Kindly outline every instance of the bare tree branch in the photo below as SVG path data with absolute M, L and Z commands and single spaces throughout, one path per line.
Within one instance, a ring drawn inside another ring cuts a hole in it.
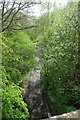
M 5 5 L 5 0 L 3 1 L 2 10 L 2 20 L 3 22 L 3 17 Z
M 10 28 L 13 30 L 21 30 L 33 28 L 38 27 L 33 25 L 32 26 L 28 26 L 23 28 Z
M 2 24 L 8 19 L 12 12 L 15 8 L 13 8 L 15 4 L 15 1 L 14 1 L 9 13 L 6 18 L 2 21 Z M 8 11 L 7 12 L 8 14 Z M 3 14 L 3 16 L 4 16 L 4 15 Z
M 15 20 L 16 20 L 16 22 L 20 20 L 20 18 L 18 19 L 19 18 L 15 19 L 14 18 L 18 15 L 16 14 L 21 13 L 21 11 L 25 10 L 26 9 L 30 8 L 34 5 L 39 4 L 41 4 L 41 2 L 34 2 L 36 1 L 32 2 L 33 1 L 24 2 L 13 0 L 15 1 L 10 2 L 6 0 L 5 0 L 1 3 L 0 4 L 2 4 L 2 32 L 8 29 L 10 29 L 11 25 L 14 21 Z M 24 27 L 24 30 L 25 29 L 34 27 L 34 25 L 33 25 L 29 27 Z M 19 28 L 19 30 L 22 29 L 23 29 L 23 28 Z M 18 28 L 14 28 L 17 29 L 18 31 Z M 22 13 L 23 14 L 23 11 Z

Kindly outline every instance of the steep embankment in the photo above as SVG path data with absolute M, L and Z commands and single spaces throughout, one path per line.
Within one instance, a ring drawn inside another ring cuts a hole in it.
M 34 44 L 30 39 L 26 32 L 20 31 L 17 31 L 13 32 L 6 32 L 2 34 L 2 45 L 3 49 L 2 53 L 3 57 L 2 66 L 2 82 L 3 82 L 2 86 L 3 98 L 2 96 L 3 108 L 2 106 L 3 119 L 7 119 L 14 118 L 12 119 L 20 118 L 25 119 L 29 118 L 29 113 L 27 107 L 27 105 L 23 100 L 22 94 L 23 90 L 22 88 L 23 78 L 35 64 L 34 53 L 35 55 L 35 48 Z

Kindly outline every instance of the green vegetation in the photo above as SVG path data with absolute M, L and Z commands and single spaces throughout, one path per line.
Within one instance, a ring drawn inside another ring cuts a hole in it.
M 36 65 L 35 59 L 36 53 L 36 48 L 39 48 L 40 59 L 40 63 L 42 67 L 41 72 L 41 84 L 43 91 L 45 91 L 53 103 L 55 104 L 56 108 L 57 114 L 60 114 L 65 112 L 69 112 L 73 110 L 79 109 L 80 103 L 80 65 L 78 57 L 80 55 L 79 52 L 79 33 L 78 35 L 79 29 L 79 25 L 78 10 L 77 3 L 70 3 L 64 8 L 55 8 L 53 12 L 49 13 L 49 11 L 41 16 L 40 18 L 36 19 L 34 17 L 33 21 L 26 21 L 27 23 L 26 24 L 30 23 L 28 24 L 36 23 L 37 27 L 27 30 L 23 30 L 19 31 L 17 30 L 13 31 L 13 30 L 10 31 L 9 29 L 3 32 L 1 37 L 2 41 L 2 59 L 3 57 L 2 64 L 2 83 L 3 81 L 2 88 L 3 95 L 2 99 L 3 105 L 2 110 L 3 114 L 3 118 L 20 118 L 26 120 L 30 117 L 28 110 L 27 105 L 23 100 L 23 96 L 22 96 L 24 89 L 23 90 L 24 77 L 27 76 L 31 69 L 35 67 Z M 18 24 L 25 24 L 25 21 L 20 21 L 22 22 Z
M 29 117 L 29 115 L 26 103 L 24 103 L 22 96 L 23 88 L 22 90 L 23 78 L 24 76 L 29 73 L 30 69 L 35 66 L 35 59 L 34 61 L 35 53 L 35 45 L 30 39 L 26 32 L 22 31 L 15 31 L 17 32 L 6 33 L 8 32 L 3 33 L 2 36 L 2 42 L 3 52 L 2 50 L 3 58 L 2 64 L 3 76 L 2 75 L 3 82 L 3 86 L 2 84 L 3 92 L 3 117 L 6 118 L 24 118 L 24 119 Z
M 78 20 L 78 8 L 76 3 L 70 3 L 69 5 L 62 9 L 58 9 L 56 8 L 53 13 L 49 14 L 49 13 L 42 16 L 41 17 L 38 22 L 39 27 L 38 32 L 38 33 L 40 32 L 37 39 L 39 41 L 39 45 L 41 46 L 42 57 L 41 55 L 42 61 L 41 60 L 42 64 L 41 79 L 42 80 L 41 84 L 43 88 L 44 92 L 45 90 L 46 92 L 53 102 L 55 104 L 58 115 L 59 114 L 66 112 L 70 112 L 71 111 L 79 108 L 80 104 L 80 86 L 78 77 L 77 70 L 79 71 L 79 69 L 77 69 L 77 66 L 80 65 L 78 62 Z

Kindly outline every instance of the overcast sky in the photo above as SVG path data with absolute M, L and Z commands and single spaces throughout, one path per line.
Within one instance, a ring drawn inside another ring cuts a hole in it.
M 48 1 L 52 3 L 53 5 L 54 3 L 55 2 L 57 6 L 61 5 L 59 6 L 63 7 L 67 4 L 69 0 L 41 0 L 43 3 L 48 2 Z M 34 7 L 33 6 L 33 11 L 35 16 L 40 16 L 41 12 L 41 6 L 37 5 Z

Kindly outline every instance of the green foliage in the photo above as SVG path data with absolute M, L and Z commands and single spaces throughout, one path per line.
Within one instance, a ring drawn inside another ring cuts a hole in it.
M 39 50 L 38 55 L 40 58 L 42 67 L 41 72 L 41 82 L 42 88 L 47 94 L 56 106 L 57 113 L 60 114 L 65 112 L 69 112 L 73 110 L 78 109 L 80 105 L 80 81 L 79 72 L 80 74 L 79 67 L 80 65 L 78 59 L 78 51 L 79 53 L 78 46 L 79 40 L 78 34 L 78 30 L 79 28 L 77 4 L 75 3 L 69 3 L 65 8 L 61 9 L 62 8 L 59 9 L 55 8 L 53 12 L 44 14 L 37 20 L 35 21 L 38 27 L 37 28 L 25 31 L 9 31 L 2 34 L 2 45 L 3 49 L 2 52 L 3 58 L 2 65 L 3 77 L 2 75 L 3 81 L 2 87 L 3 97 L 3 107 L 2 109 L 4 118 L 16 118 L 27 119 L 29 118 L 29 114 L 26 103 L 23 101 L 22 94 L 23 91 L 22 86 L 24 76 L 27 76 L 30 70 L 36 65 L 35 60 L 35 53 L 36 53 L 36 55 Z M 25 20 L 24 22 L 22 21 L 23 22 L 17 24 L 23 24 L 25 25 Z M 38 50 L 36 52 L 35 50 L 35 46 Z M 26 24 L 30 24 L 30 21 L 27 23 Z
M 3 105 L 2 106 L 3 118 L 7 119 L 11 118 L 15 118 L 28 119 L 29 117 L 29 113 L 27 108 L 27 104 L 23 101 L 22 93 L 23 93 L 22 85 L 23 87 L 23 77 L 27 75 L 31 69 L 31 68 L 35 66 L 35 45 L 31 40 L 26 32 L 27 31 L 14 31 L 12 32 L 7 32 L 2 34 L 2 46 L 3 48 L 2 53 L 3 57 L 2 66 L 2 75 L 3 73 L 2 80 L 3 84 L 2 85 L 2 91 L 3 95 L 2 100 Z
M 3 63 L 2 63 L 6 68 L 7 73 L 9 73 L 11 77 L 11 81 L 12 79 L 14 83 L 16 83 L 20 81 L 22 76 L 28 73 L 30 69 L 34 66 L 35 66 L 35 59 L 34 61 L 35 55 L 35 46 L 34 44 L 30 39 L 26 32 L 13 32 L 8 35 L 7 34 L 3 35 L 2 40 L 3 38 L 3 44 L 2 42 L 3 50 Z
M 10 83 L 8 79 L 7 78 L 8 76 L 4 67 L 3 68 L 3 74 L 2 79 L 3 77 L 3 82 L 2 89 L 3 87 L 2 91 L 3 95 L 2 94 L 3 108 L 2 110 L 3 114 L 3 118 L 8 118 L 6 119 L 11 118 L 24 118 L 22 119 L 26 118 L 26 120 L 29 116 L 29 115 L 26 103 L 24 103 L 23 99 L 21 93 L 22 95 L 22 88 L 21 88 L 13 83 L 11 81 Z
M 42 24 L 42 26 L 39 26 L 38 32 L 40 32 L 40 34 L 38 36 L 37 40 L 40 41 L 39 44 L 41 48 L 42 56 L 42 70 L 41 74 L 42 84 L 43 89 L 45 90 L 51 99 L 55 104 L 57 109 L 58 114 L 65 112 L 69 112 L 76 109 L 76 108 L 78 109 L 80 105 L 80 100 L 79 102 L 80 97 L 80 93 L 79 86 L 80 88 L 79 80 L 76 80 L 76 66 L 78 63 L 78 13 L 77 4 L 75 3 L 70 4 L 62 9 L 55 9 L 54 12 L 49 15 L 49 17 L 47 17 L 47 14 L 43 15 L 40 19 L 40 21 L 38 21 L 39 25 Z M 44 21 L 46 21 L 47 18 L 48 24 Z M 42 30 L 43 28 L 43 32 Z

